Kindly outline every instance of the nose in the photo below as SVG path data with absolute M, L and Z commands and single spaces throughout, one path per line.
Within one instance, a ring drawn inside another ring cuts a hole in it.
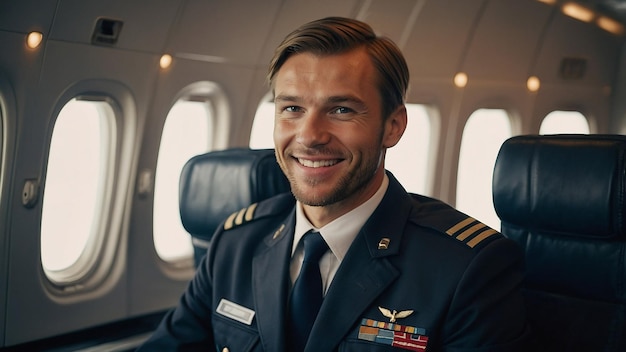
M 322 113 L 312 112 L 302 117 L 299 124 L 296 139 L 297 142 L 307 147 L 312 148 L 327 144 L 330 140 L 331 133 L 330 132 L 330 122 Z

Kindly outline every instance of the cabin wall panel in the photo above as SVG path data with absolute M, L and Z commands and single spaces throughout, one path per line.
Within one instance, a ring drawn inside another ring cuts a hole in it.
M 21 112 L 24 102 L 31 94 L 36 85 L 39 78 L 45 47 L 41 46 L 35 50 L 26 48 L 26 35 L 21 33 L 0 32 L 0 65 L 0 70 L 9 85 L 13 88 L 17 101 L 18 113 Z
M 151 103 L 150 117 L 146 127 L 138 168 L 142 170 L 149 170 L 154 175 L 162 129 L 168 113 L 181 91 L 192 84 L 205 81 L 217 84 L 224 92 L 228 100 L 230 116 L 220 116 L 221 120 L 228 121 L 229 125 L 223 125 L 223 130 L 214 131 L 218 134 L 227 134 L 227 145 L 212 145 L 217 149 L 236 146 L 247 145 L 247 140 L 237 140 L 236 136 L 240 133 L 241 125 L 250 121 L 251 117 L 246 114 L 246 107 L 258 104 L 248 101 L 249 92 L 254 73 L 254 69 L 233 65 L 203 62 L 195 60 L 175 59 L 172 66 L 160 74 Z M 169 308 L 175 305 L 194 272 L 190 262 L 174 264 L 163 263 L 154 249 L 153 235 L 153 192 L 144 196 L 135 195 L 132 211 L 132 218 L 130 226 L 129 259 L 129 290 L 131 294 L 129 304 L 131 316 Z
M 7 185 L 11 183 L 10 173 L 12 172 L 12 166 L 14 149 L 13 145 L 15 110 L 15 103 L 12 88 L 4 78 L 4 74 L 0 70 L 0 131 L 2 134 L 0 137 L 0 243 L 0 347 L 4 345 L 5 316 L 7 301 L 7 283 L 9 256 L 9 239 L 7 235 L 8 225 L 10 217 L 10 210 L 9 201 L 11 192 Z
M 21 211 L 21 185 L 19 181 L 14 181 L 15 168 L 18 160 L 17 156 L 16 141 L 20 128 L 29 128 L 20 121 L 28 99 L 37 84 L 43 56 L 43 50 L 27 50 L 25 43 L 25 35 L 21 33 L 0 31 L 0 86 L 0 93 L 4 110 L 3 115 L 4 145 L 0 148 L 5 148 L 1 168 L 2 176 L 0 208 L 0 346 L 5 346 L 7 335 L 6 311 L 12 304 L 9 298 L 9 279 L 15 269 L 11 264 L 11 259 L 17 255 L 11 248 L 12 241 L 10 229 L 12 224 L 15 220 L 15 208 Z
M 112 270 L 102 283 L 89 291 L 80 292 L 66 297 L 56 296 L 49 289 L 40 262 L 40 227 L 46 159 L 54 120 L 60 109 L 73 94 L 100 91 L 114 97 L 123 97 L 118 102 L 129 115 L 122 119 L 135 119 L 138 126 L 145 113 L 148 96 L 154 81 L 154 70 L 136 70 L 135 67 L 157 67 L 158 58 L 147 54 L 59 42 L 49 42 L 46 48 L 46 58 L 39 83 L 36 87 L 29 87 L 23 111 L 18 114 L 24 125 L 18 136 L 17 159 L 21 161 L 16 166 L 14 188 L 21 190 L 22 181 L 27 178 L 38 178 L 40 182 L 39 201 L 33 209 L 27 209 L 20 205 L 21 199 L 17 195 L 13 197 L 11 206 L 13 210 L 10 237 L 10 254 L 7 301 L 11 302 L 6 311 L 6 344 L 10 345 L 77 330 L 123 318 L 127 315 L 127 295 L 125 245 L 119 245 Z M 117 192 L 132 187 L 133 173 L 117 171 L 119 177 L 114 188 Z M 131 169 L 135 146 L 127 145 L 122 155 L 126 161 L 120 168 Z M 124 214 L 126 191 L 118 195 L 115 209 L 119 217 Z M 110 228 L 122 241 L 126 240 L 127 226 L 122 224 L 118 227 Z M 128 107 L 129 99 L 139 102 L 136 106 Z M 106 91 L 106 87 L 123 87 L 115 91 Z M 80 202 L 80 195 L 67 195 L 76 198 L 75 202 Z M 140 138 L 136 135 L 129 139 L 136 141 Z

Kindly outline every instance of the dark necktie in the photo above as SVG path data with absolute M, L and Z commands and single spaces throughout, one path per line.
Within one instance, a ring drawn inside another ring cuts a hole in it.
M 328 248 L 327 244 L 318 232 L 309 232 L 303 237 L 304 257 L 301 270 L 294 284 L 291 295 L 289 309 L 289 337 L 290 351 L 303 351 L 307 341 L 311 329 L 315 320 L 323 299 L 323 290 L 321 276 L 319 268 L 319 261 Z

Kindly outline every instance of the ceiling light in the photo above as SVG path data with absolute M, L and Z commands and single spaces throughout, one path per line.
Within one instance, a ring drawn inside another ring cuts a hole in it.
M 172 61 L 173 60 L 171 55 L 167 54 L 165 54 L 161 57 L 160 62 L 160 66 L 162 69 L 166 69 L 167 68 L 171 65 Z
M 607 31 L 616 35 L 620 35 L 624 32 L 624 28 L 622 24 L 608 17 L 604 16 L 600 16 L 596 21 L 597 25 L 601 28 Z
M 462 88 L 466 86 L 468 81 L 468 77 L 466 73 L 462 72 L 460 72 L 456 74 L 454 78 L 454 83 L 457 87 Z
M 539 78 L 535 76 L 532 76 L 528 78 L 527 83 L 527 87 L 529 91 L 534 92 L 538 91 L 540 87 L 540 82 Z
M 589 9 L 578 4 L 571 2 L 567 2 L 562 7 L 562 12 L 567 15 L 571 17 L 579 20 L 585 22 L 591 22 L 595 15 L 593 11 Z
M 32 49 L 34 49 L 38 47 L 41 43 L 43 39 L 43 34 L 39 32 L 32 32 L 28 34 L 27 39 L 27 46 Z

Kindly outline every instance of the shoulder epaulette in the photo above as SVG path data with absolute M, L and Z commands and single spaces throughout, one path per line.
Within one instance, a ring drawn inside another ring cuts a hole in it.
M 244 222 L 248 222 L 254 219 L 254 213 L 259 203 L 254 203 L 247 207 L 233 213 L 227 218 L 224 224 L 224 230 L 228 230 L 236 226 L 242 225 Z
M 223 228 L 225 230 L 229 230 L 257 219 L 263 218 L 280 214 L 292 210 L 295 203 L 295 198 L 289 193 L 283 193 L 283 194 L 254 203 L 244 208 L 233 213 L 225 220 Z
M 494 239 L 501 236 L 499 232 L 491 228 L 479 221 L 463 213 L 440 201 L 424 197 L 420 197 L 418 207 L 417 205 L 414 220 L 418 225 L 430 228 L 435 230 L 459 241 L 469 247 L 474 248 L 480 244 L 486 244 L 488 239 Z
M 471 217 L 468 216 L 467 218 L 457 223 L 453 226 L 445 230 L 446 234 L 462 242 L 471 248 L 473 248 L 491 236 L 499 234 L 499 232 L 493 229 Z

